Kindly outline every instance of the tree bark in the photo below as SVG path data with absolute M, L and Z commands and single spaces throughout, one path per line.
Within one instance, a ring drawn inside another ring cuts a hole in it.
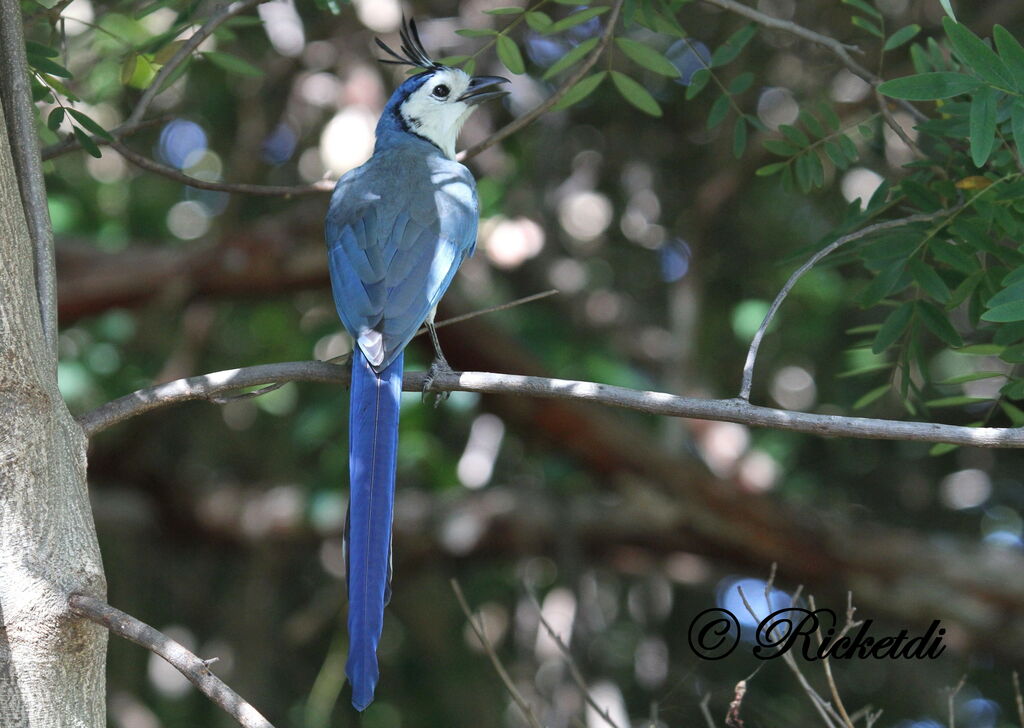
M 54 357 L 44 335 L 34 275 L 35 261 L 12 155 L 12 136 L 6 115 L 0 107 L 0 239 L 0 517 L 0 728 L 103 728 L 105 724 L 105 665 L 107 632 L 102 627 L 70 614 L 67 598 L 75 591 L 103 599 L 106 587 L 86 485 L 86 437 L 69 412 L 57 388 Z

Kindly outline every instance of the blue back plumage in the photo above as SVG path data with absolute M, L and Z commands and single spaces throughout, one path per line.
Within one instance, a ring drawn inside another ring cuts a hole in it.
M 334 192 L 325 224 L 333 295 L 339 317 L 355 341 L 350 404 L 350 505 L 345 537 L 349 602 L 349 654 L 345 670 L 353 689 L 353 706 L 362 711 L 372 700 L 378 677 L 376 650 L 382 632 L 384 607 L 390 595 L 390 558 L 403 350 L 444 294 L 463 259 L 473 252 L 477 233 L 478 205 L 474 179 L 465 167 L 446 157 L 437 146 L 409 130 L 399 111 L 402 101 L 429 79 L 430 71 L 407 79 L 391 98 L 378 125 L 375 152 L 368 162 L 341 177 Z

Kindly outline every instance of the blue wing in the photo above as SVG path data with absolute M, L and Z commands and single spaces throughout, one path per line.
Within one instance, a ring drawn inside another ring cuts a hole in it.
M 473 178 L 465 167 L 438 154 L 424 155 L 421 148 L 397 148 L 378 153 L 364 166 L 352 171 L 339 181 L 328 212 L 326 231 L 334 299 L 339 316 L 376 372 L 388 366 L 405 346 L 437 304 L 463 260 L 474 251 L 477 229 L 477 200 Z

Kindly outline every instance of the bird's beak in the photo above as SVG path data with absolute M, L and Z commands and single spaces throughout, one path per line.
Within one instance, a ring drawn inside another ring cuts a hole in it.
M 473 105 L 508 95 L 508 91 L 497 89 L 500 84 L 511 82 L 507 78 L 495 76 L 473 76 L 466 91 L 455 100 Z

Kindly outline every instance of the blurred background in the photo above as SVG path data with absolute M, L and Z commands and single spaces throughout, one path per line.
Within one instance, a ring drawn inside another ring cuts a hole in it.
M 585 701 L 540 615 L 562 636 L 593 697 L 619 727 L 702 725 L 702 700 L 720 726 L 737 684 L 759 668 L 746 645 L 722 661 L 702 661 L 687 644 L 693 616 L 717 604 L 737 609 L 735 585 L 759 597 L 774 562 L 779 590 L 803 589 L 842 616 L 848 596 L 882 636 L 942 620 L 948 649 L 938 660 L 854 660 L 832 665 L 846 708 L 884 710 L 877 726 L 949 725 L 948 691 L 967 675 L 953 707 L 957 726 L 980 728 L 1017 724 L 1011 673 L 1024 656 L 1021 454 L 967 448 L 930 454 L 926 444 L 819 438 L 725 423 L 681 421 L 559 401 L 456 393 L 437 410 L 408 393 L 403 400 L 396 513 L 394 596 L 385 621 L 377 699 L 361 718 L 350 708 L 343 667 L 346 650 L 342 532 L 347 496 L 347 392 L 340 387 L 292 383 L 257 399 L 173 406 L 103 431 L 90 445 L 89 477 L 112 604 L 167 632 L 205 658 L 218 656 L 217 673 L 281 728 L 525 725 L 467 624 L 449 583 L 456 578 L 514 681 L 545 726 L 607 725 Z M 438 315 L 442 319 L 555 288 L 558 295 L 442 329 L 441 342 L 454 369 L 532 374 L 699 396 L 734 397 L 749 342 L 778 289 L 856 198 L 867 199 L 883 179 L 899 179 L 909 149 L 890 132 L 857 139 L 861 160 L 806 196 L 753 172 L 775 159 L 755 141 L 796 118 L 800 104 L 827 99 L 847 124 L 875 117 L 872 89 L 825 52 L 785 33 L 761 32 L 722 74 L 726 82 L 752 69 L 757 81 L 734 98 L 765 126 L 738 160 L 730 127 L 706 128 L 712 97 L 684 98 L 704 47 L 717 48 L 746 21 L 712 5 L 673 3 L 694 43 L 634 25 L 618 33 L 661 51 L 682 73 L 678 80 L 651 73 L 612 52 L 606 62 L 629 71 L 658 100 L 664 116 L 655 119 L 626 103 L 608 83 L 570 109 L 554 112 L 468 163 L 479 180 L 481 219 L 478 252 L 461 269 Z M 138 168 L 107 148 L 99 160 L 77 150 L 46 162 L 60 286 L 60 387 L 76 414 L 147 385 L 195 374 L 269 362 L 333 358 L 351 349 L 332 306 L 322 238 L 328 195 L 250 196 L 195 189 Z M 459 28 L 505 30 L 516 16 L 484 13 L 503 2 L 363 0 L 330 11 L 305 0 L 272 0 L 226 24 L 199 49 L 207 54 L 155 99 L 146 118 L 156 120 L 124 142 L 138 153 L 201 180 L 297 186 L 337 177 L 369 156 L 377 115 L 404 71 L 376 63 L 375 35 L 395 45 L 402 12 L 414 15 L 433 57 L 474 54 L 478 72 L 506 75 L 490 37 L 462 37 Z M 903 418 L 907 413 L 889 393 L 863 400 L 887 375 L 839 376 L 874 363 L 853 331 L 886 316 L 852 303 L 869 278 L 859 266 L 825 266 L 812 271 L 794 290 L 762 346 L 752 401 L 793 410 Z M 133 51 L 164 32 L 186 39 L 215 8 L 209 3 L 75 0 L 52 7 L 24 4 L 28 36 L 60 45 L 83 110 L 108 130 L 127 118 L 157 59 Z M 110 639 L 110 724 L 119 728 L 226 726 L 231 722 L 168 666 L 130 643 Z M 552 38 L 522 23 L 506 32 L 523 48 L 527 73 L 515 75 L 508 100 L 478 110 L 464 130 L 462 148 L 475 144 L 549 95 L 564 76 L 542 79 L 546 68 L 603 31 L 606 14 Z M 749 679 L 741 715 L 750 726 L 812 725 L 821 719 L 788 668 L 774 660 Z M 831 1 L 760 0 L 751 6 L 877 52 L 878 41 L 850 24 L 850 7 Z M 985 36 L 995 21 L 1024 34 L 1024 8 L 1017 1 L 962 3 L 962 20 Z M 878 0 L 891 28 L 918 22 L 926 37 L 940 34 L 939 0 Z M 948 351 L 929 360 L 938 379 L 964 373 L 964 364 Z M 423 370 L 431 360 L 429 342 L 416 340 L 407 354 L 408 370 Z M 911 72 L 905 52 L 891 59 L 886 78 Z M 821 664 L 805 664 L 807 679 L 827 695 Z M 959 425 L 977 417 L 953 408 L 933 415 Z M 550 2 L 554 19 L 576 9 Z

